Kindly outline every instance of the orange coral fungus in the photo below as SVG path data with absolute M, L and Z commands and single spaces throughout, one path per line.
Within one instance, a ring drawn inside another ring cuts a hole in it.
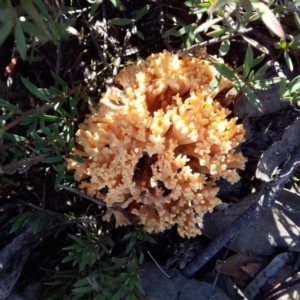
M 208 92 L 208 87 L 217 72 L 209 62 L 195 57 L 179 57 L 166 51 L 150 56 L 145 60 L 139 60 L 136 65 L 125 68 L 117 76 L 118 87 L 111 87 L 103 94 L 97 107 L 90 107 L 91 112 L 79 126 L 76 139 L 78 146 L 72 153 L 83 157 L 85 161 L 81 163 L 68 159 L 68 169 L 75 169 L 75 179 L 81 182 L 80 186 L 88 194 L 106 202 L 108 209 L 104 218 L 109 221 L 111 214 L 115 214 L 116 226 L 129 224 L 129 219 L 119 211 L 112 210 L 111 206 L 119 206 L 132 214 L 135 220 L 150 232 L 160 232 L 177 224 L 179 235 L 191 237 L 201 233 L 196 225 L 206 212 L 211 212 L 215 206 L 221 202 L 216 196 L 218 189 L 215 183 L 221 176 L 233 184 L 240 179 L 234 168 L 244 169 L 246 159 L 239 153 L 235 153 L 234 148 L 245 139 L 242 125 L 236 125 L 237 118 L 227 119 L 231 111 L 213 98 L 223 90 L 231 88 L 232 84 L 229 80 L 222 78 L 217 89 Z

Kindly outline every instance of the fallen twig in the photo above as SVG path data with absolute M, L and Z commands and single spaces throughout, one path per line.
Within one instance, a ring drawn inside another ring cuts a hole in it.
M 266 283 L 268 279 L 274 276 L 279 270 L 279 269 L 283 267 L 291 257 L 291 253 L 285 252 L 276 256 L 265 269 L 262 270 L 246 288 L 244 289 L 243 293 L 245 297 L 245 298 L 250 300 L 254 298 L 257 294 L 259 291 L 260 287 L 261 287 Z

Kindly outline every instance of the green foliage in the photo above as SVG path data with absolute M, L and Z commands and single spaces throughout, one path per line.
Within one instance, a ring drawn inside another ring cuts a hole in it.
M 27 57 L 27 49 L 31 46 L 33 46 L 38 43 L 45 43 L 50 41 L 56 44 L 62 40 L 67 38 L 72 31 L 69 30 L 74 22 L 71 18 L 64 22 L 57 22 L 59 15 L 50 15 L 46 6 L 41 0 L 35 0 L 21 1 L 15 8 L 11 1 L 0 0 L 0 45 L 4 42 L 9 35 L 13 32 L 15 37 L 16 47 L 24 61 Z M 26 37 L 25 35 L 33 37 L 33 43 L 29 41 L 31 39 Z
M 300 19 L 298 13 L 289 10 L 283 5 L 274 4 L 274 2 L 264 3 L 260 1 L 250 0 L 252 1 L 222 0 L 208 1 L 192 0 L 184 3 L 190 9 L 190 13 L 196 15 L 198 20 L 206 20 L 199 23 L 202 25 L 196 26 L 195 23 L 187 24 L 174 15 L 166 14 L 166 17 L 172 21 L 174 25 L 164 33 L 163 38 L 168 38 L 172 36 L 179 37 L 185 41 L 185 45 L 189 47 L 193 44 L 198 43 L 203 44 L 203 39 L 209 37 L 213 37 L 220 40 L 219 56 L 225 56 L 230 50 L 232 37 L 239 36 L 244 39 L 248 46 L 243 65 L 232 70 L 221 62 L 215 64 L 220 74 L 233 81 L 235 86 L 232 92 L 236 93 L 241 89 L 253 105 L 260 110 L 262 106 L 253 89 L 267 89 L 283 80 L 280 76 L 269 79 L 264 79 L 265 71 L 275 62 L 271 59 L 255 73 L 254 68 L 265 59 L 269 52 L 266 46 L 262 45 L 260 41 L 252 37 L 247 36 L 247 31 L 251 32 L 260 18 L 261 20 L 271 33 L 276 35 L 281 38 L 279 42 L 273 42 L 273 47 L 283 50 L 283 56 L 290 71 L 294 70 L 293 61 L 290 54 L 290 49 L 299 49 L 299 34 L 285 34 L 279 19 L 285 17 L 292 18 L 297 28 L 300 29 Z M 281 97 L 286 101 L 298 102 L 295 92 L 292 96 L 289 90 L 281 91 Z M 208 88 L 212 89 L 218 84 L 220 77 L 217 75 Z M 255 57 L 253 47 L 265 54 Z M 270 36 L 271 41 L 274 39 Z
M 134 249 L 137 240 L 153 242 L 155 241 L 142 230 L 138 229 L 124 236 L 123 241 L 129 241 L 129 246 L 117 256 L 112 256 L 111 254 L 118 245 L 113 241 L 110 234 L 102 234 L 99 236 L 94 232 L 90 230 L 89 235 L 85 237 L 81 234 L 76 235 L 69 235 L 72 244 L 62 249 L 69 252 L 61 262 L 65 265 L 71 264 L 72 268 L 78 266 L 77 272 L 65 270 L 58 272 L 59 276 L 53 275 L 52 280 L 47 283 L 50 287 L 46 294 L 46 299 L 64 299 L 64 292 L 67 286 L 71 288 L 72 299 L 88 299 L 86 298 L 109 300 L 113 299 L 117 300 L 122 299 L 144 299 L 143 292 L 139 276 L 140 274 L 139 264 L 143 263 L 143 254 L 137 255 Z
M 32 151 L 31 155 L 42 155 L 46 154 L 49 156 L 42 161 L 51 165 L 56 170 L 57 174 L 55 185 L 56 188 L 66 176 L 65 160 L 67 152 L 68 154 L 74 146 L 74 122 L 78 114 L 77 108 L 79 101 L 86 101 L 92 104 L 93 102 L 81 88 L 70 90 L 66 83 L 59 76 L 52 72 L 53 78 L 62 86 L 62 90 L 58 90 L 53 88 L 45 89 L 38 88 L 25 78 L 22 78 L 22 82 L 29 92 L 39 100 L 43 100 L 44 104 L 22 119 L 20 125 L 26 127 L 26 131 L 24 135 L 20 135 L 4 132 L 4 126 L 0 132 L 4 141 L 10 141 L 14 143 L 14 146 L 10 147 L 8 151 L 13 154 L 11 162 L 15 162 L 18 160 L 28 158 L 27 151 L 23 150 L 25 146 L 23 142 L 29 144 Z M 9 119 L 12 116 L 20 113 L 19 108 L 0 98 L 2 106 L 3 113 L 0 120 L 4 121 Z M 72 156 L 76 160 L 82 161 L 82 159 Z
M 9 221 L 13 224 L 11 228 L 10 233 L 12 233 L 24 227 L 29 224 L 29 225 L 34 233 L 37 233 L 41 231 L 45 226 L 50 219 L 46 214 L 42 212 L 34 213 L 30 212 L 26 212 L 18 215 Z
M 148 4 L 145 6 L 140 10 L 139 11 L 133 19 L 121 18 L 114 18 L 109 20 L 111 24 L 118 25 L 118 26 L 131 25 L 130 32 L 131 30 L 131 33 L 136 35 L 140 38 L 144 40 L 144 35 L 137 29 L 136 22 L 138 22 L 141 18 L 145 17 L 144 16 L 149 10 L 151 6 L 151 5 Z

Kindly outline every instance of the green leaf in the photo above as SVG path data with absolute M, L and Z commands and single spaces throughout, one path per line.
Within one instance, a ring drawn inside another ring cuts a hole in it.
M 251 81 L 251 86 L 255 89 L 261 89 L 266 90 L 271 88 L 272 86 L 273 85 L 281 82 L 281 78 L 279 77 L 275 77 L 268 79 L 256 80 L 252 82 Z
M 115 18 L 111 19 L 108 21 L 115 25 L 122 26 L 127 25 L 132 23 L 132 19 L 122 18 L 124 19 L 118 18 Z
M 19 215 L 18 215 L 9 221 L 14 224 L 13 225 L 11 228 L 9 233 L 12 233 L 16 231 L 22 227 L 23 227 L 27 224 L 30 219 L 32 215 L 31 211 L 26 213 L 23 213 Z
M 222 56 L 226 55 L 228 52 L 230 48 L 230 41 L 228 40 L 226 40 L 222 42 L 219 49 L 219 55 Z
M 260 44 L 256 41 L 246 36 L 242 35 L 242 38 L 248 43 L 260 51 L 266 54 L 270 54 L 269 53 L 268 49 Z
M 95 296 L 93 300 L 107 300 L 107 298 L 103 295 L 98 294 L 96 297 Z
M 117 8 L 121 11 L 124 11 L 126 9 L 120 0 L 110 0 L 111 3 Z
M 62 156 L 54 156 L 52 157 L 46 158 L 44 161 L 44 162 L 52 164 L 53 163 L 61 162 L 63 160 Z
M 21 77 L 21 79 L 23 83 L 30 92 L 38 98 L 45 101 L 48 101 L 48 97 L 33 84 L 29 81 L 23 77 Z
M 141 252 L 139 258 L 138 263 L 141 264 L 144 262 L 144 254 L 145 253 Z
M 85 161 L 85 159 L 79 156 L 74 155 L 70 154 L 70 156 L 69 154 L 70 158 L 77 162 L 82 163 L 86 162 Z
M 140 39 L 145 40 L 144 35 L 141 33 L 143 32 L 137 31 L 136 34 Z
M 0 139 L 2 139 L 4 132 L 4 126 L 2 121 L 0 121 Z
M 286 78 L 281 78 L 280 86 L 279 91 L 279 95 L 282 96 L 283 96 L 284 93 L 286 89 Z
M 89 284 L 90 281 L 94 279 L 98 278 L 99 275 L 95 273 L 92 273 L 88 275 L 88 276 L 81 279 L 74 283 L 73 286 L 76 288 L 81 287 L 85 285 Z
M 23 60 L 26 60 L 27 52 L 27 47 L 26 43 L 25 38 L 21 24 L 22 23 L 18 20 L 20 19 L 16 19 L 15 27 L 14 28 L 16 43 L 17 50 L 18 50 Z
M 55 181 L 55 188 L 56 190 L 59 184 L 60 184 L 62 180 L 65 175 L 66 171 L 65 168 L 64 168 L 60 170 L 57 175 Z
M 284 50 L 284 58 L 288 67 L 291 72 L 292 72 L 294 68 L 293 63 L 289 55 L 287 50 Z
M 125 253 L 127 254 L 131 251 L 134 246 L 136 242 L 136 238 L 134 237 L 132 237 L 129 242 L 126 248 L 126 252 Z
M 41 231 L 44 227 L 48 221 L 49 220 L 47 216 L 44 214 L 42 215 L 41 215 L 37 217 L 33 220 L 31 224 L 31 228 L 34 234 L 35 232 L 35 234 Z
M 244 71 L 243 69 L 244 80 L 249 75 L 253 62 L 253 51 L 251 46 L 249 45 L 248 45 L 245 57 L 244 64 Z
M 36 128 L 37 124 L 37 120 L 33 120 L 33 121 L 29 126 L 26 133 L 26 136 L 29 136 Z
M 282 38 L 286 37 L 282 27 L 280 23 L 272 12 L 267 5 L 262 2 L 258 1 L 251 1 L 251 4 L 260 15 L 262 20 L 269 30 L 276 34 L 278 37 Z
M 112 298 L 111 300 L 120 300 L 125 292 L 124 291 L 123 287 L 121 287 Z
M 243 86 L 241 87 L 245 95 L 252 104 L 260 111 L 262 111 L 262 105 L 256 94 L 254 93 L 252 89 L 245 85 L 241 85 Z
M 47 8 L 43 2 L 44 1 L 38 0 L 34 0 L 35 3 L 40 10 L 43 16 L 44 17 L 48 19 L 50 19 L 51 18 L 47 9 Z
M 44 31 L 37 26 L 31 22 L 27 21 L 23 21 L 25 22 L 22 22 L 22 27 L 24 31 L 28 34 L 33 35 L 36 39 L 37 37 L 38 42 L 41 43 L 45 42 L 49 39 L 48 38 L 45 34 Z
M 162 36 L 163 40 L 164 39 L 170 36 L 179 36 L 182 34 L 179 34 L 178 29 L 178 27 L 176 26 L 174 27 L 173 27 L 165 32 Z
M 13 28 L 13 22 L 9 17 L 5 22 L 1 24 L 0 31 L 0 44 L 1 46 L 11 32 Z
M 128 258 L 126 257 L 122 258 L 115 259 L 114 261 L 111 261 L 114 263 L 113 266 L 111 266 L 103 268 L 103 271 L 107 272 L 121 269 L 127 262 L 128 260 Z
M 205 31 L 209 28 L 223 20 L 223 17 L 217 17 L 219 18 L 215 18 L 202 23 L 201 25 L 196 28 L 194 32 L 195 34 L 200 32 Z
M 219 9 L 225 5 L 231 3 L 235 1 L 225 0 L 216 0 L 212 2 L 214 3 L 209 7 L 208 12 L 209 13 L 211 14 Z
M 262 62 L 265 57 L 265 54 L 263 54 L 259 56 L 254 59 L 252 64 L 252 68 L 259 64 L 261 62 Z M 243 65 L 234 69 L 234 73 L 237 73 L 243 71 L 244 66 Z
M 193 9 L 189 12 L 192 14 L 201 14 L 205 12 L 207 12 L 208 9 L 210 5 L 210 3 L 208 2 L 204 3 L 198 3 L 197 7 L 195 8 L 191 8 Z M 186 3 L 189 1 L 186 1 L 185 4 L 185 5 L 187 5 Z
M 0 98 L 0 107 L 5 109 L 6 110 L 12 111 L 15 112 L 20 112 L 19 108 L 17 106 L 13 105 L 6 101 Z
M 136 300 L 136 296 L 133 294 L 131 294 L 128 296 L 127 297 L 125 300 Z
M 258 80 L 261 79 L 262 76 L 264 76 L 267 70 L 272 64 L 272 62 L 270 61 L 265 64 L 259 69 L 258 70 L 255 74 L 252 79 L 254 80 Z
M 299 90 L 300 88 L 300 76 L 298 76 L 294 78 L 289 84 L 289 85 L 288 89 L 290 93 L 293 93 Z
M 152 5 L 148 4 L 142 8 L 137 14 L 135 18 L 135 22 L 141 19 L 149 10 L 151 6 Z
M 60 85 L 64 88 L 68 88 L 68 86 L 66 82 L 59 76 L 51 70 L 50 71 L 52 76 L 56 81 Z
M 299 31 L 300 31 L 300 18 L 298 13 L 296 12 L 293 13 L 294 21 L 295 23 Z
M 211 31 L 205 34 L 209 37 L 217 37 L 225 34 L 226 32 L 227 34 L 228 29 L 226 28 L 222 28 L 218 29 Z
M 144 240 L 152 244 L 156 244 L 157 243 L 155 239 L 148 234 L 146 233 L 145 239 Z
M 21 142 L 26 140 L 26 138 L 22 136 L 14 134 L 6 133 L 5 132 L 3 136 L 6 140 L 7 139 L 14 142 Z
M 213 64 L 219 73 L 223 76 L 232 81 L 235 81 L 237 78 L 232 70 L 224 64 L 220 62 L 213 62 Z
M 72 289 L 72 293 L 75 294 L 87 294 L 94 291 L 94 288 L 91 286 L 87 286 L 89 287 L 81 287 Z

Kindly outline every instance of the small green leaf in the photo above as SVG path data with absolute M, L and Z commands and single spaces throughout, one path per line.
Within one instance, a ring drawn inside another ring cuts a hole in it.
M 120 300 L 124 294 L 125 293 L 123 287 L 121 287 L 116 293 L 111 300 Z
M 217 0 L 213 1 L 212 5 L 209 7 L 208 12 L 209 13 L 211 14 L 219 9 L 230 2 L 231 2 L 233 1 L 225 0 Z
M 243 76 L 244 74 L 244 79 L 246 79 L 250 72 L 253 62 L 253 51 L 251 46 L 249 45 L 248 45 L 245 57 L 244 64 L 244 69 Z
M 109 300 L 103 295 L 101 295 L 99 294 L 95 296 L 93 300 Z
M 299 90 L 300 88 L 300 76 L 298 76 L 294 78 L 289 84 L 288 89 L 290 93 L 293 93 Z
M 280 96 L 284 96 L 283 95 L 286 89 L 286 78 L 281 78 L 280 86 L 279 91 Z
M 230 41 L 228 40 L 226 40 L 222 42 L 219 49 L 219 55 L 222 56 L 226 55 L 228 52 L 230 48 Z
M 148 4 L 142 8 L 137 14 L 135 18 L 135 22 L 141 19 L 149 10 L 151 6 L 152 5 Z
M 219 73 L 223 76 L 232 81 L 235 81 L 237 78 L 232 70 L 224 64 L 219 62 L 213 62 L 213 64 Z
M 72 293 L 75 294 L 80 294 L 78 293 L 86 294 L 94 291 L 94 288 L 91 286 L 87 286 L 89 287 L 81 287 L 72 289 Z
M 33 220 L 31 224 L 31 228 L 34 234 L 35 232 L 35 234 L 41 231 L 44 227 L 48 221 L 49 220 L 47 216 L 44 214 L 42 215 L 41 215 L 37 217 Z
M 64 159 L 60 156 L 53 156 L 55 157 L 50 157 L 45 159 L 44 162 L 52 164 L 53 163 L 60 162 Z
M 3 136 L 6 140 L 7 139 L 14 142 L 22 142 L 26 140 L 26 138 L 22 136 L 14 134 L 6 133 L 5 132 Z
M 136 34 L 140 39 L 145 40 L 144 35 L 139 31 L 137 31 Z
M 252 104 L 261 112 L 263 107 L 262 106 L 262 105 L 256 94 L 254 93 L 252 89 L 245 85 L 242 85 L 242 89 L 245 95 Z
M 23 227 L 27 224 L 30 219 L 32 215 L 32 213 L 30 212 L 26 213 L 23 213 L 19 215 L 18 215 L 9 221 L 14 224 L 13 225 L 11 228 L 9 233 L 12 233 L 16 231 L 22 227 Z
M 174 27 L 173 27 L 166 31 L 162 36 L 163 40 L 164 39 L 170 36 L 179 36 L 182 34 L 179 34 L 178 29 L 178 27 L 176 26 Z
M 60 85 L 64 88 L 68 88 L 68 86 L 66 82 L 64 80 L 51 70 L 50 71 L 52 76 L 56 81 Z
M 60 170 L 57 175 L 55 181 L 55 188 L 56 190 L 59 184 L 60 184 L 62 180 L 65 175 L 66 171 L 65 168 L 64 168 Z
M 295 23 L 299 31 L 300 31 L 300 18 L 298 13 L 296 12 L 293 13 L 294 21 Z
M 122 18 L 124 19 L 118 18 L 114 18 L 109 20 L 112 24 L 116 25 L 121 26 L 127 25 L 132 23 L 132 19 Z
M 256 89 L 265 90 L 269 89 L 275 84 L 281 82 L 281 78 L 279 77 L 272 77 L 274 78 L 266 79 L 256 80 L 252 82 L 251 83 L 252 88 Z
M 84 163 L 85 161 L 85 159 L 79 156 L 69 154 L 71 155 L 68 156 L 71 156 L 69 157 L 75 161 L 79 162 L 80 163 Z
M 121 11 L 124 11 L 126 9 L 120 0 L 110 0 L 111 3 L 117 8 Z
M 248 43 L 260 51 L 266 54 L 270 54 L 269 53 L 268 49 L 260 44 L 256 41 L 246 36 L 242 35 L 242 38 Z
M 142 264 L 144 261 L 144 254 L 145 253 L 141 252 L 138 260 L 138 264 Z
M 217 37 L 225 34 L 228 30 L 227 28 L 222 28 L 218 29 L 211 31 L 205 34 L 209 37 Z
M 217 17 L 219 18 L 215 18 L 202 23 L 201 25 L 196 28 L 194 32 L 195 34 L 201 32 L 205 31 L 209 28 L 223 20 L 223 17 Z
M 25 38 L 21 24 L 22 23 L 18 20 L 20 19 L 16 19 L 15 27 L 14 28 L 16 43 L 17 50 L 18 50 L 23 60 L 26 60 L 27 52 L 27 47 L 26 43 Z
M 136 242 L 136 238 L 134 237 L 132 237 L 129 242 L 126 248 L 126 252 L 125 253 L 127 254 L 131 251 L 134 246 Z
M 33 84 L 29 81 L 23 77 L 21 77 L 21 79 L 23 83 L 30 92 L 38 98 L 45 101 L 48 101 L 48 97 Z
M 284 50 L 284 58 L 288 67 L 291 72 L 292 72 L 294 68 L 293 63 L 289 55 L 287 50 Z
M 6 101 L 0 98 L 0 107 L 6 110 L 17 112 L 20 112 L 19 108 L 17 106 L 13 105 Z
M 29 136 L 35 129 L 37 125 L 37 120 L 33 120 L 33 121 L 29 126 L 26 133 L 26 136 Z
M 265 64 L 259 69 L 258 70 L 255 74 L 252 79 L 254 80 L 258 80 L 262 78 L 265 74 L 267 70 L 272 64 L 272 62 L 270 61 Z

